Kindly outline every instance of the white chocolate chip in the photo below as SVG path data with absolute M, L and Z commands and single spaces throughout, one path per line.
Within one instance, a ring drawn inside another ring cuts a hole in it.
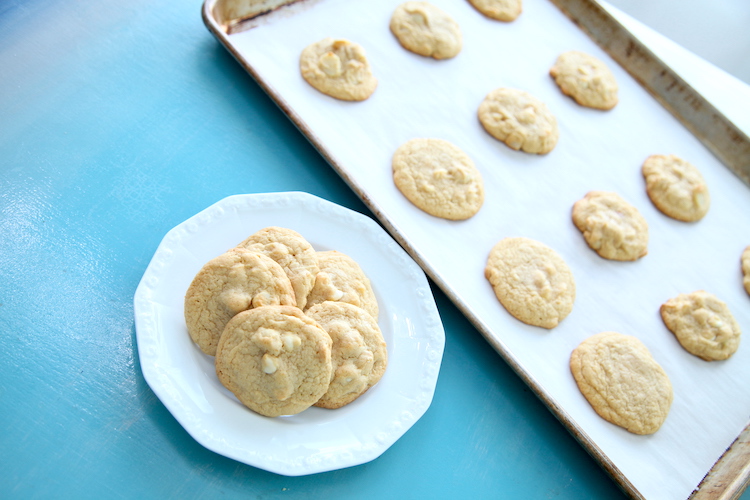
M 263 356 L 261 362 L 263 372 L 267 374 L 271 374 L 275 373 L 278 367 L 277 364 L 277 358 L 274 357 L 266 353 Z

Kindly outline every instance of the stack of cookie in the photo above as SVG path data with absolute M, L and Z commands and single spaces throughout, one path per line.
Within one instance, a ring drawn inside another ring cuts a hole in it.
M 357 263 L 347 255 L 336 251 L 317 252 L 299 233 L 286 228 L 268 227 L 253 234 L 234 248 L 206 263 L 194 278 L 185 295 L 185 318 L 189 336 L 205 354 L 215 356 L 216 373 L 221 383 L 249 408 L 263 416 L 295 415 L 313 405 L 333 409 L 351 403 L 381 379 L 387 366 L 386 344 L 377 322 L 378 304 L 369 280 Z

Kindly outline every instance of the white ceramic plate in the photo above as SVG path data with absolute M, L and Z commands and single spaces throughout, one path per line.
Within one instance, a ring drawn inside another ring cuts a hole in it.
M 305 193 L 275 193 L 232 196 L 224 199 L 172 229 L 161 242 L 134 295 L 135 323 L 141 368 L 148 384 L 176 419 L 202 445 L 218 453 L 253 466 L 284 475 L 304 475 L 357 465 L 376 459 L 422 416 L 432 401 L 444 347 L 444 331 L 425 274 L 380 226 L 368 217 Z M 202 353 L 190 340 L 183 319 L 183 296 L 196 273 L 207 261 L 229 249 L 254 232 L 268 226 L 282 226 L 298 231 L 318 250 L 338 250 L 354 258 L 370 278 L 380 306 L 379 323 L 388 347 L 389 366 L 379 383 L 354 402 L 335 411 L 313 407 L 295 416 L 267 418 L 250 411 L 220 384 L 215 374 L 213 358 Z

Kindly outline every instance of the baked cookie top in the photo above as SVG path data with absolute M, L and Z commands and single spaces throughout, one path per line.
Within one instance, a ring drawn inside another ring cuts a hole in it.
M 489 255 L 485 270 L 485 276 L 492 286 L 499 301 L 511 315 L 525 323 L 549 329 L 556 327 L 572 310 L 576 291 L 574 277 L 569 267 L 560 255 L 548 246 L 532 239 L 520 237 L 508 237 L 495 244 Z
M 272 226 L 262 229 L 250 236 L 237 246 L 246 248 L 263 254 L 278 262 L 289 278 L 295 294 L 297 308 L 304 309 L 308 295 L 314 285 L 315 277 L 319 271 L 316 253 L 313 247 L 302 235 L 291 229 Z
M 591 191 L 573 205 L 572 218 L 575 225 L 582 233 L 588 245 L 602 257 L 608 259 L 622 261 L 634 261 L 646 255 L 648 243 L 648 224 L 639 211 L 614 192 Z
M 591 55 L 576 51 L 570 51 L 561 54 L 550 70 L 550 74 L 563 93 L 571 97 L 580 105 L 592 108 L 604 110 L 612 109 L 618 102 L 618 87 L 616 79 L 610 70 L 603 62 Z
M 525 91 L 509 88 L 499 88 L 489 92 L 478 108 L 478 116 L 482 125 L 488 133 L 515 150 L 522 150 L 528 153 L 545 154 L 551 151 L 556 145 L 559 135 L 558 125 L 555 117 L 543 102 Z
M 731 313 L 727 305 L 712 294 L 701 290 L 695 292 L 679 295 L 666 301 L 660 308 L 661 316 L 666 326 L 675 336 L 684 349 L 690 353 L 707 361 L 728 359 L 739 347 L 741 332 L 739 325 Z
M 361 101 L 367 99 L 375 90 L 377 86 L 377 80 L 374 76 L 364 50 L 359 44 L 345 40 L 328 37 L 310 45 L 303 50 L 300 57 L 300 70 L 303 77 L 310 85 L 319 91 L 337 99 L 349 101 Z
M 312 406 L 327 390 L 331 375 L 331 338 L 316 322 L 304 315 L 299 308 L 288 306 L 265 306 L 239 313 L 227 324 L 218 346 L 215 361 L 216 372 L 220 382 L 246 406 L 259 414 L 271 417 L 296 414 Z
M 647 158 L 642 166 L 642 173 L 645 179 L 647 194 L 655 206 L 666 215 L 680 221 L 691 222 L 702 219 L 706 214 L 710 205 L 710 198 L 708 188 L 699 170 L 695 166 L 675 155 L 652 155 Z
M 588 338 L 572 351 L 570 359 L 570 369 L 580 391 L 594 409 L 602 418 L 635 434 L 653 434 L 660 428 L 667 416 L 673 400 L 673 392 L 670 380 L 664 370 L 654 359 L 644 344 L 635 337 L 613 332 L 602 332 Z
M 750 246 L 746 247 L 741 256 L 741 267 L 743 275 L 743 281 L 744 287 L 748 294 L 750 294 Z
M 323 408 L 336 409 L 352 402 L 380 380 L 387 366 L 387 356 L 386 343 L 376 320 L 364 310 L 348 303 L 327 301 L 316 305 L 307 310 L 306 314 L 320 325 L 330 336 L 333 342 L 332 349 L 332 378 L 327 391 L 315 405 Z
M 470 3 L 482 14 L 493 19 L 508 22 L 515 20 L 522 13 L 522 0 L 469 0 Z
M 447 13 L 427 2 L 417 1 L 409 1 L 397 6 L 392 15 L 390 22 L 390 29 L 404 48 L 421 56 L 432 57 L 439 60 L 451 58 L 457 55 L 462 47 L 462 35 L 458 24 Z
M 225 326 L 233 316 L 242 311 L 256 307 L 270 305 L 296 305 L 292 285 L 280 265 L 265 255 L 242 248 L 235 248 L 213 259 L 204 265 L 194 278 L 185 294 L 184 313 L 188 332 L 192 340 L 208 355 L 215 355 L 219 339 Z
M 469 218 L 478 212 L 484 202 L 484 192 L 482 176 L 470 158 L 459 148 L 446 140 L 418 138 L 407 141 L 396 150 L 392 159 L 392 171 L 395 185 L 409 201 L 422 210 L 431 215 L 451 220 L 461 220 Z
M 315 283 L 307 300 L 307 308 L 326 301 L 345 302 L 360 307 L 377 319 L 379 311 L 377 300 L 369 279 L 359 265 L 352 258 L 336 250 L 317 252 L 318 262 L 320 270 L 316 277 Z

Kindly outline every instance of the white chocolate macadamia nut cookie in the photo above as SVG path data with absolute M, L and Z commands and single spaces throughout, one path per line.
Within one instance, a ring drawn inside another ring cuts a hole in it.
M 463 220 L 469 218 L 478 212 L 484 202 L 484 192 L 482 176 L 470 158 L 459 148 L 449 142 L 439 139 L 426 139 L 420 138 L 408 141 L 399 147 L 394 154 L 392 161 L 392 167 L 394 183 L 404 196 L 417 207 L 431 215 L 451 220 Z
M 542 243 L 524 237 L 511 237 L 502 240 L 494 246 L 490 253 L 485 270 L 485 275 L 492 286 L 498 299 L 509 313 L 524 323 L 549 329 L 556 327 L 572 310 L 575 297 L 575 283 L 572 272 L 559 254 Z
M 670 380 L 664 370 L 654 359 L 644 344 L 635 337 L 613 332 L 602 332 L 588 338 L 573 350 L 570 359 L 570 369 L 580 391 L 594 409 L 602 418 L 635 434 L 645 435 L 655 433 L 666 419 L 673 400 L 673 392 Z
M 307 299 L 307 309 L 326 301 L 345 302 L 361 308 L 377 319 L 379 311 L 377 300 L 369 279 L 359 265 L 350 256 L 334 250 L 317 252 L 319 271 L 313 288 Z
M 362 101 L 368 98 L 375 90 L 377 86 L 377 79 L 373 76 L 370 64 L 366 57 L 364 49 L 358 44 L 346 40 L 334 39 L 329 37 L 310 45 L 303 50 L 300 57 L 300 70 L 303 77 L 310 85 L 319 91 L 337 99 L 349 101 Z
M 550 70 L 550 74 L 563 93 L 571 97 L 580 105 L 592 108 L 604 110 L 612 109 L 618 103 L 618 87 L 616 79 L 610 70 L 603 62 L 591 55 L 576 51 L 569 51 L 560 55 Z
M 194 278 L 185 294 L 184 313 L 188 332 L 192 340 L 208 355 L 215 355 L 216 348 L 225 326 L 233 316 L 242 311 L 256 307 L 270 305 L 296 305 L 292 285 L 280 265 L 265 255 L 242 248 L 235 248 L 213 259 L 204 265 Z
M 522 0 L 468 0 L 479 12 L 488 17 L 497 20 L 507 22 L 515 20 L 522 13 Z
M 594 250 L 603 258 L 620 261 L 634 261 L 646 255 L 648 243 L 648 224 L 637 209 L 628 203 L 614 192 L 591 191 L 573 205 L 572 218 L 575 225 L 581 232 L 590 248 Z
M 710 293 L 701 290 L 687 294 L 681 294 L 665 302 L 660 308 L 660 313 L 666 326 L 675 336 L 684 349 L 694 355 L 707 361 L 722 360 L 726 359 L 736 352 L 739 346 L 741 334 L 739 325 L 726 304 Z
M 674 155 L 652 155 L 647 158 L 642 166 L 642 173 L 645 179 L 647 194 L 655 206 L 664 214 L 677 220 L 688 222 L 693 222 L 702 219 L 708 211 L 710 204 L 710 198 L 708 188 L 699 170 L 692 164 Z
M 419 1 L 408 1 L 398 6 L 391 17 L 390 29 L 404 48 L 419 55 L 440 60 L 454 57 L 460 52 L 462 45 L 462 35 L 458 24 L 445 12 L 427 2 Z
M 271 417 L 296 414 L 312 406 L 328 389 L 332 370 L 331 353 L 332 342 L 330 337 L 316 322 L 304 315 L 299 308 L 288 306 L 266 306 L 243 312 L 233 317 L 227 325 L 220 340 L 215 359 L 216 373 L 221 383 L 234 394 L 245 406 L 262 415 Z
M 559 135 L 557 120 L 548 108 L 541 100 L 522 90 L 507 88 L 499 88 L 490 92 L 481 103 L 478 109 L 478 116 L 482 125 L 488 133 L 508 146 L 513 149 L 535 154 L 545 154 L 551 151 L 556 145 Z

